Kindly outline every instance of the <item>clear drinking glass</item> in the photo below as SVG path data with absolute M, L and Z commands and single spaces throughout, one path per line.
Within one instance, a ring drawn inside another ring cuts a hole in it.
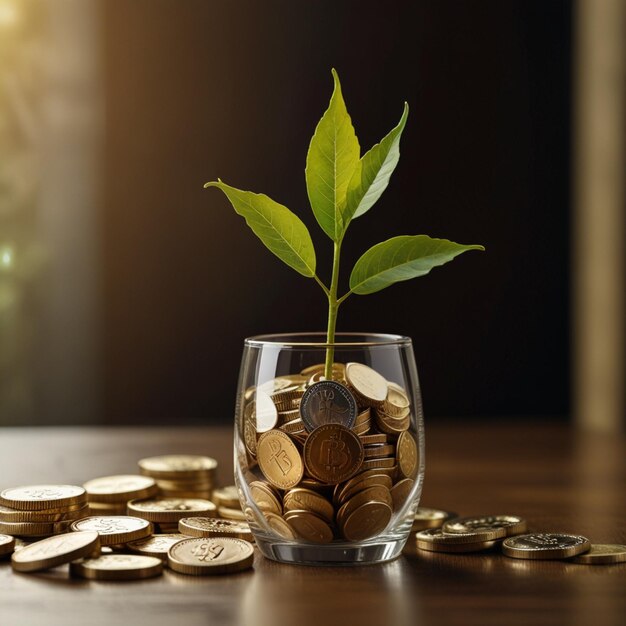
M 326 344 L 324 333 L 260 335 L 245 340 L 236 402 L 234 451 L 235 477 L 243 508 L 260 551 L 267 557 L 282 562 L 321 565 L 363 564 L 387 561 L 399 555 L 409 535 L 422 490 L 424 471 L 424 437 L 422 403 L 411 339 L 399 335 L 338 333 L 334 344 Z M 323 368 L 328 348 L 334 352 L 332 382 L 326 381 Z

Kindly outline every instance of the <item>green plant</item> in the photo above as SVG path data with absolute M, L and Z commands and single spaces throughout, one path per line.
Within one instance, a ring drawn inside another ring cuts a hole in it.
M 397 282 L 425 275 L 433 268 L 446 263 L 467 250 L 485 250 L 481 245 L 461 245 L 445 239 L 431 238 L 425 235 L 397 236 L 373 246 L 358 259 L 350 275 L 348 291 L 338 298 L 338 288 L 341 246 L 350 222 L 367 212 L 382 195 L 399 160 L 399 142 L 409 113 L 406 102 L 399 124 L 361 157 L 357 138 L 344 102 L 337 73 L 333 68 L 334 88 L 328 108 L 317 125 L 308 150 L 305 173 L 309 200 L 317 222 L 333 242 L 333 265 L 330 286 L 326 285 L 316 274 L 316 255 L 309 231 L 303 222 L 286 207 L 263 195 L 237 189 L 220 181 L 206 183 L 205 187 L 217 187 L 223 191 L 236 211 L 271 252 L 302 275 L 314 279 L 321 287 L 328 299 L 327 343 L 333 344 L 339 306 L 352 294 L 371 294 Z M 330 344 L 326 353 L 325 376 L 331 379 L 334 348 Z

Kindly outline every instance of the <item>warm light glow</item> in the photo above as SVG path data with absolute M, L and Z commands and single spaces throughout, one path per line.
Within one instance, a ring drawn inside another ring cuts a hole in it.
M 11 267 L 13 262 L 13 254 L 12 249 L 8 247 L 3 247 L 0 252 L 0 264 L 3 268 L 7 269 Z
M 6 27 L 14 25 L 17 21 L 18 17 L 18 13 L 15 5 L 11 2 L 4 0 L 6 1 L 0 2 L 0 27 Z

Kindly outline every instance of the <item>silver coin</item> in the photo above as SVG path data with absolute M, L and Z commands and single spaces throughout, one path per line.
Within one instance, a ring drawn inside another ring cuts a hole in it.
M 503 543 L 502 550 L 505 555 L 513 558 L 532 559 L 559 559 L 572 557 L 587 551 L 591 548 L 590 540 L 582 536 L 559 533 L 537 533 L 508 537 Z
M 308 432 L 312 432 L 317 427 L 327 424 L 339 424 L 349 429 L 354 425 L 357 414 L 357 404 L 355 398 L 346 386 L 338 382 L 329 380 L 319 382 L 312 385 L 305 391 L 300 403 L 300 416 Z

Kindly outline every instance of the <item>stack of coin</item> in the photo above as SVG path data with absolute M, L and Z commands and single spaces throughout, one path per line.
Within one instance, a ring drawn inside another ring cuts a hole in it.
M 116 475 L 92 479 L 83 485 L 86 491 L 89 504 L 89 514 L 94 515 L 125 515 L 128 501 L 135 499 L 141 499 L 156 496 L 158 488 L 154 479 L 146 476 L 136 475 Z
M 444 525 L 447 521 L 458 517 L 456 513 L 441 510 L 422 507 L 418 507 L 415 512 L 411 532 L 415 532 L 431 528 L 439 528 Z
M 142 500 L 133 500 L 128 503 L 128 514 L 138 517 L 153 523 L 159 533 L 176 533 L 178 529 L 178 523 L 182 518 L 191 517 L 217 517 L 217 507 L 213 502 L 203 499 L 179 498 L 153 498 Z
M 216 478 L 217 461 L 210 457 L 195 455 L 167 455 L 142 459 L 138 463 L 141 475 L 153 478 L 156 482 L 161 496 L 169 498 L 191 498 L 210 499 L 215 486 Z
M 87 497 L 85 491 L 82 487 L 71 485 L 35 485 L 5 489 L 0 494 L 0 532 L 13 536 L 31 539 L 47 537 L 66 532 L 73 520 L 79 519 L 88 515 Z
M 238 488 L 234 485 L 230 485 L 213 491 L 212 501 L 217 507 L 217 515 L 221 518 L 237 521 L 244 522 L 246 518 L 242 511 Z
M 520 534 L 526 530 L 526 521 L 521 517 L 514 515 L 490 515 L 459 518 L 448 512 L 431 509 L 418 509 L 415 517 L 414 528 L 419 527 L 418 531 L 409 538 L 405 552 L 413 555 L 417 549 L 432 552 L 477 552 L 490 549 L 500 544 L 504 538 Z
M 419 465 L 418 443 L 410 432 L 411 408 L 408 393 L 395 383 L 389 383 L 375 370 L 361 363 L 335 364 L 332 369 L 334 380 L 325 380 L 323 363 L 304 369 L 300 374 L 280 377 L 244 394 L 242 431 L 249 460 L 248 469 L 253 479 L 249 482 L 250 493 L 259 511 L 250 508 L 245 511 L 246 518 L 260 530 L 267 528 L 287 539 L 297 538 L 319 543 L 337 540 L 359 541 L 380 534 L 389 523 L 394 512 L 402 510 L 412 492 Z
M 253 459 L 257 455 L 255 446 L 257 435 L 275 428 L 281 428 L 290 433 L 304 432 L 304 426 L 300 419 L 299 408 L 301 399 L 306 389 L 309 376 L 302 374 L 280 377 L 267 381 L 256 388 L 249 388 L 244 395 L 246 399 L 244 411 L 244 438 L 248 451 Z

